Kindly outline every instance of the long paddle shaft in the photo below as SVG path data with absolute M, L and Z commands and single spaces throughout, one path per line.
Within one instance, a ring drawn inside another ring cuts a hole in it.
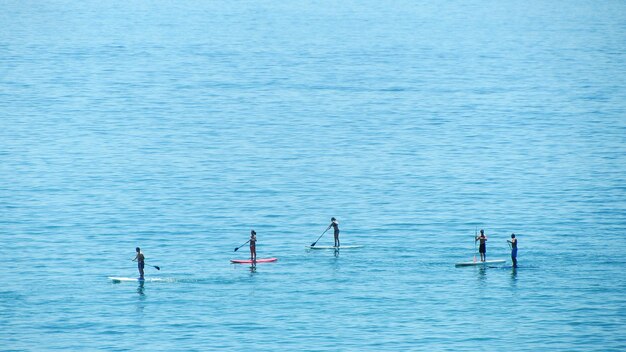
M 328 230 L 329 228 L 330 230 L 330 225 L 318 238 L 315 242 L 311 244 L 311 247 L 314 247 L 316 244 L 321 238 Z
M 239 249 L 244 246 L 251 241 L 249 240 L 245 242 L 245 243 L 238 247 L 234 249 L 235 252 L 239 250 L 237 249 Z
M 160 267 L 158 266 L 146 264 L 144 263 L 146 265 L 151 266 L 158 270 L 160 270 Z
M 476 262 L 476 252 L 477 252 L 476 248 L 476 244 L 477 230 L 477 226 L 475 229 L 474 246 L 475 248 L 474 252 L 474 256 L 473 261 Z

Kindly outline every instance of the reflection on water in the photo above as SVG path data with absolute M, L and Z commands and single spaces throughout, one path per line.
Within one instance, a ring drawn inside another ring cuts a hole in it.
M 484 284 L 486 281 L 486 277 L 487 267 L 485 266 L 480 266 L 478 269 L 477 275 L 478 281 L 479 283 Z
M 144 296 L 145 295 L 144 291 L 144 287 L 145 283 L 144 281 L 139 281 L 138 287 L 137 288 L 137 292 L 140 296 Z
M 512 267 L 511 270 L 511 286 L 513 287 L 517 286 L 517 269 L 516 267 Z
M 136 311 L 137 315 L 140 319 L 144 317 L 144 312 L 146 300 L 146 296 L 144 292 L 144 286 L 145 282 L 143 281 L 139 281 L 136 291 L 139 296 L 136 305 Z

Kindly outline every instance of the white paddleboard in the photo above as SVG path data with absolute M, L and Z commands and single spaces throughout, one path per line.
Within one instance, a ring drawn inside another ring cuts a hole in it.
M 311 249 L 348 249 L 361 248 L 364 246 L 360 245 L 348 245 L 346 246 L 341 246 L 337 247 L 333 246 L 306 246 L 306 248 Z
M 256 263 L 267 263 L 274 262 L 278 260 L 278 258 L 260 258 L 262 259 L 257 259 L 254 261 L 256 265 Z M 240 260 L 233 259 L 235 260 L 230 260 L 231 263 L 236 264 L 252 264 L 253 262 L 253 261 L 248 259 L 238 259 Z
M 138 278 L 117 277 L 116 277 L 108 277 L 111 281 L 116 282 L 158 282 L 165 281 L 164 279 L 158 278 L 146 278 L 142 280 Z
M 465 262 L 456 263 L 455 265 L 456 267 L 473 266 L 482 266 L 492 264 L 501 264 L 506 263 L 506 260 L 486 260 L 488 261 Z

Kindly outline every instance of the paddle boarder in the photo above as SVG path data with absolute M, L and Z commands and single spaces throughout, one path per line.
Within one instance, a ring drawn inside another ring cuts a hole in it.
M 249 239 L 250 253 L 250 259 L 253 263 L 253 265 L 256 261 L 256 240 L 257 242 L 256 236 L 256 232 L 253 230 L 251 230 L 250 241 Z
M 140 247 L 136 247 L 136 256 L 133 260 L 133 261 L 137 261 L 138 265 L 138 270 L 140 275 L 139 280 L 144 280 L 144 270 L 145 262 L 144 264 L 145 257 L 143 253 L 141 252 Z
M 518 244 L 515 234 L 511 234 L 511 240 L 507 240 L 507 241 L 510 245 L 511 249 L 511 257 L 513 265 L 513 268 L 517 268 L 517 254 L 518 248 L 517 244 Z
M 480 235 L 475 238 L 475 241 L 480 241 L 479 247 L 479 251 L 481 259 L 481 263 L 482 262 L 486 261 L 486 244 L 487 238 L 484 233 L 483 229 L 480 230 Z
M 339 236 L 340 230 L 339 232 L 338 222 L 335 217 L 332 217 L 331 219 L 331 223 L 328 227 L 327 230 L 333 227 L 334 231 L 334 245 L 335 247 L 339 247 L 340 245 Z

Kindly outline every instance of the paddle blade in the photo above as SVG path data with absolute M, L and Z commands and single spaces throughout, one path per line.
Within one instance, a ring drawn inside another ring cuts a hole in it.
M 239 247 L 238 247 L 234 249 L 235 252 L 238 251 Z
M 316 242 L 315 242 L 311 244 L 311 247 L 314 247 L 316 244 Z
M 157 269 L 157 270 L 161 270 L 159 266 L 155 266 L 153 267 Z

